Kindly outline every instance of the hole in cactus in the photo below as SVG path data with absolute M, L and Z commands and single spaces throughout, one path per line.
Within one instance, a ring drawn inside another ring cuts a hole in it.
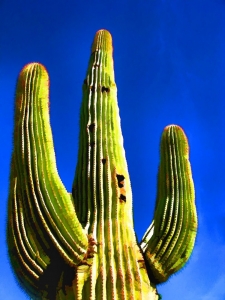
M 84 79 L 83 84 L 87 85 L 87 79 Z
M 142 268 L 146 268 L 144 259 L 140 259 L 142 260 L 138 260 L 140 270 Z
M 123 175 L 117 174 L 116 175 L 118 183 L 118 185 L 120 188 L 124 187 L 124 181 L 125 177 Z
M 102 160 L 103 166 L 106 162 L 106 159 L 104 157 Z
M 124 201 L 122 202 L 126 202 L 126 196 L 125 196 L 121 194 L 120 193 L 120 198 L 119 198 L 121 202 Z
M 93 131 L 95 127 L 95 123 L 93 123 L 88 126 L 88 127 L 90 131 L 90 132 L 94 132 Z
M 99 67 L 99 64 L 96 63 L 94 64 L 93 65 L 94 68 Z
M 109 87 L 102 86 L 101 91 L 101 92 L 105 92 L 109 93 L 110 89 Z
M 95 92 L 95 86 L 90 86 L 91 91 L 94 92 Z

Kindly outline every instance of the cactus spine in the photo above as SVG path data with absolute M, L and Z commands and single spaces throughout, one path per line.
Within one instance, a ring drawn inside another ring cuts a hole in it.
M 113 299 L 159 299 L 155 285 L 164 281 L 186 263 L 193 249 L 197 228 L 197 219 L 194 198 L 194 190 L 188 154 L 189 150 L 186 136 L 179 126 L 172 125 L 165 128 L 161 140 L 161 157 L 158 178 L 158 193 L 153 221 L 139 245 L 135 235 L 132 211 L 132 195 L 122 136 L 117 99 L 117 91 L 114 79 L 112 39 L 109 31 L 101 30 L 96 33 L 92 48 L 88 69 L 83 85 L 83 99 L 81 109 L 78 162 L 71 195 L 67 192 L 58 175 L 57 171 L 51 130 L 49 122 L 48 93 L 49 80 L 47 72 L 41 64 L 33 63 L 26 65 L 19 75 L 16 93 L 14 144 L 11 166 L 7 229 L 7 238 L 10 260 L 18 280 L 21 285 L 33 299 L 94 299 L 98 300 Z

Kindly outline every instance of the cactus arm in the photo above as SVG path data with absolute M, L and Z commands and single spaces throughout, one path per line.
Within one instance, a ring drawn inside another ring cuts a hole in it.
M 56 167 L 51 130 L 49 122 L 48 92 L 49 84 L 48 75 L 45 69 L 41 64 L 33 63 L 24 67 L 19 76 L 16 94 L 15 124 L 14 139 L 14 146 L 12 158 L 10 192 L 8 214 L 9 214 L 8 233 L 9 248 L 12 247 L 11 251 L 12 255 L 16 255 L 17 259 L 26 271 L 27 277 L 33 278 L 35 283 L 50 261 L 50 249 L 54 246 L 67 263 L 74 266 L 82 261 L 88 249 L 88 239 L 76 215 L 71 195 L 67 192 L 58 175 Z
M 183 131 L 179 126 L 172 125 L 166 127 L 162 135 L 160 152 L 161 156 L 158 178 L 158 189 L 156 205 L 154 215 L 154 221 L 147 230 L 140 245 L 144 253 L 145 258 L 153 274 L 156 283 L 162 282 L 167 280 L 169 276 L 183 267 L 190 256 L 194 245 L 197 229 L 197 216 L 195 204 L 195 196 L 190 163 L 189 160 L 189 150 L 188 141 Z

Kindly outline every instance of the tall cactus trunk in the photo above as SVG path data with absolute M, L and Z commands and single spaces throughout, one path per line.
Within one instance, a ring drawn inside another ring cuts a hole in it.
M 197 220 L 194 199 L 194 189 L 188 157 L 188 144 L 184 133 L 180 127 L 174 125 L 166 127 L 162 136 L 161 151 L 161 162 L 158 179 L 158 193 L 154 219 L 139 245 L 134 230 L 132 207 L 132 193 L 123 143 L 117 99 L 117 91 L 114 79 L 112 39 L 109 31 L 101 30 L 96 33 L 92 48 L 88 69 L 83 84 L 83 99 L 81 109 L 78 161 L 72 190 L 72 194 L 67 192 L 58 175 L 56 166 L 51 129 L 49 122 L 48 92 L 49 81 L 47 72 L 41 64 L 33 63 L 24 67 L 19 76 L 16 95 L 14 146 L 12 157 L 8 209 L 7 236 L 10 260 L 19 283 L 33 299 L 54 300 L 87 300 L 131 300 L 154 300 L 159 299 L 155 284 L 165 281 L 172 274 L 184 265 L 189 257 L 193 248 L 197 227 Z
M 90 267 L 86 267 L 85 272 L 88 272 L 89 276 L 85 284 L 87 288 L 83 289 L 83 283 L 79 282 L 80 290 L 78 294 L 82 295 L 79 299 L 140 299 L 144 298 L 149 299 L 154 289 L 150 285 L 146 269 L 143 269 L 143 258 L 138 246 L 134 230 L 132 210 L 132 196 L 129 176 L 123 143 L 117 100 L 117 91 L 114 76 L 111 35 L 106 31 L 100 30 L 96 35 L 92 47 L 88 70 L 83 85 L 83 97 L 80 122 L 80 139 L 77 169 L 73 187 L 73 196 L 75 204 L 75 208 L 78 218 L 86 232 L 96 241 L 96 254 L 93 258 Z

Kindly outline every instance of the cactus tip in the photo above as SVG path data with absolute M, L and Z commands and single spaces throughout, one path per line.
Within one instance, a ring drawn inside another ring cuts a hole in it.
M 106 29 L 102 29 L 98 31 L 97 31 L 95 35 L 94 41 L 93 42 L 91 51 L 92 53 L 100 49 L 104 50 L 102 51 L 111 52 L 111 54 L 113 50 L 112 41 L 112 37 L 109 31 L 105 30 Z
M 183 129 L 178 125 L 172 124 L 168 125 L 163 129 L 166 131 L 168 131 L 170 129 L 177 129 L 178 131 L 182 131 L 183 133 Z
M 183 129 L 178 125 L 177 125 L 172 124 L 165 127 L 162 135 L 162 139 L 166 139 L 168 143 L 169 141 L 173 143 L 174 142 L 174 138 L 170 138 L 173 136 L 176 136 L 179 141 L 180 145 L 184 155 L 188 158 L 189 156 L 189 149 L 188 140 L 186 135 Z
M 37 67 L 43 71 L 46 71 L 46 68 L 41 63 L 35 62 L 31 62 L 33 63 L 29 63 L 24 66 L 21 71 L 21 73 L 22 73 L 26 72 L 35 67 Z

